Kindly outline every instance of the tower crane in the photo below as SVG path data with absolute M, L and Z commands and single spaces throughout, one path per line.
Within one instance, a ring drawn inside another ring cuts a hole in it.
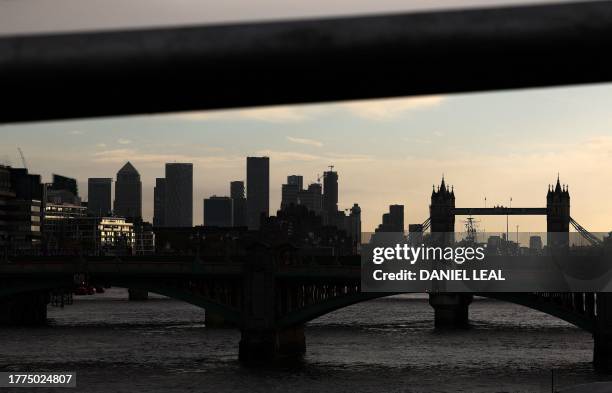
M 19 147 L 17 148 L 21 158 L 22 164 L 25 169 L 29 168 L 28 167 L 24 154 L 21 148 Z

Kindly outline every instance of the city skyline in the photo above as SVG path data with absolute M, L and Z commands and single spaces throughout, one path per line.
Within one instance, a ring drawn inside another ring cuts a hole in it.
M 143 193 L 143 217 L 151 222 L 153 214 L 153 189 L 156 177 L 162 178 L 165 162 L 194 162 L 194 225 L 202 224 L 202 200 L 213 195 L 230 196 L 229 181 L 246 179 L 245 156 L 270 156 L 270 215 L 280 207 L 281 187 L 288 175 L 303 175 L 305 185 L 315 181 L 329 165 L 334 165 L 339 175 L 339 209 L 348 209 L 356 202 L 362 207 L 363 231 L 373 231 L 390 205 L 404 204 L 406 223 L 420 223 L 426 218 L 432 184 L 437 184 L 443 174 L 455 186 L 458 206 L 483 206 L 485 196 L 488 204 L 507 205 L 512 196 L 514 206 L 544 206 L 546 190 L 560 172 L 562 182 L 569 184 L 572 197 L 572 215 L 592 232 L 609 231 L 612 208 L 605 203 L 605 196 L 612 192 L 612 183 L 606 180 L 605 168 L 612 165 L 612 127 L 606 104 L 612 101 L 612 84 L 529 90 L 277 107 L 27 124 L 1 126 L 5 142 L 0 149 L 0 160 L 20 167 L 17 146 L 22 148 L 28 160 L 31 173 L 40 173 L 47 182 L 53 172 L 76 178 L 85 201 L 88 177 L 111 177 L 126 161 L 131 161 L 141 174 Z M 512 225 L 521 225 L 521 231 L 542 231 L 546 224 L 542 219 L 512 218 Z M 505 230 L 505 219 L 486 219 L 481 225 L 487 231 Z

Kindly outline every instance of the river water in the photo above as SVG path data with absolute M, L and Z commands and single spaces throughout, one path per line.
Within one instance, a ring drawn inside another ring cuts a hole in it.
M 433 330 L 433 312 L 423 297 L 418 295 L 383 298 L 359 304 L 334 312 L 309 323 L 306 328 L 307 354 L 300 364 L 251 369 L 241 366 L 237 360 L 239 332 L 233 329 L 213 329 L 205 327 L 203 310 L 181 302 L 159 297 L 143 302 L 129 302 L 124 289 L 112 289 L 101 295 L 75 297 L 74 304 L 63 308 L 49 307 L 49 326 L 32 328 L 0 328 L 0 371 L 77 371 L 78 392 L 232 392 L 236 391 L 285 392 L 376 392 L 385 391 L 418 392 L 551 392 L 551 369 L 557 389 L 561 389 L 575 384 L 608 379 L 591 371 L 592 339 L 589 334 L 552 317 L 516 305 L 485 299 L 476 299 L 470 308 L 471 329 L 463 331 L 440 332 Z M 26 389 L 11 389 L 23 393 Z

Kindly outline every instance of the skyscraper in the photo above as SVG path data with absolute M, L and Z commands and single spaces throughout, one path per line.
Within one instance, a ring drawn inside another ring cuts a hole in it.
M 338 173 L 332 170 L 324 172 L 323 195 L 323 204 L 324 218 L 326 219 L 326 223 L 331 224 L 335 224 L 334 221 L 337 216 L 338 208 Z
M 299 175 L 291 175 L 287 177 L 287 184 L 294 185 L 296 185 L 297 186 L 299 190 L 303 189 L 303 176 Z
M 244 182 L 242 181 L 232 181 L 230 184 L 230 195 L 232 199 L 233 211 L 233 221 L 232 225 L 236 227 L 242 227 L 247 226 L 246 209 L 247 208 L 245 195 Z
M 301 190 L 298 194 L 298 204 L 306 206 L 309 210 L 314 212 L 318 215 L 321 215 L 322 209 L 322 187 L 320 183 L 311 183 L 306 190 Z
M 142 217 L 142 186 L 139 173 L 131 163 L 127 162 L 117 173 L 117 177 L 116 181 L 115 190 L 114 213 L 120 217 L 130 218 L 134 219 Z
M 382 223 L 376 228 L 375 232 L 393 232 L 404 233 L 404 205 L 389 205 L 389 213 L 384 213 L 382 217 Z
M 259 229 L 262 215 L 267 218 L 269 214 L 269 157 L 247 157 L 247 222 L 249 229 Z
M 212 197 L 204 199 L 204 219 L 203 221 L 205 226 L 228 227 L 233 226 L 233 200 L 229 197 L 212 196 Z
M 88 203 L 87 208 L 90 215 L 101 217 L 112 215 L 112 178 L 88 178 Z
M 47 200 L 52 203 L 59 204 L 81 205 L 81 200 L 78 195 L 78 188 L 76 179 L 56 174 L 53 174 L 53 182 L 48 186 L 47 193 Z
M 287 183 L 282 185 L 281 210 L 291 205 L 298 205 L 298 195 L 301 190 L 302 192 L 303 182 L 303 177 L 298 175 L 292 175 L 287 177 Z
M 154 208 L 153 225 L 156 227 L 165 226 L 165 200 L 166 178 L 156 178 L 156 184 L 154 188 Z
M 76 197 L 78 197 L 78 187 L 76 179 L 56 174 L 53 174 L 53 182 L 50 189 L 55 190 L 65 190 L 69 191 Z
M 165 170 L 165 194 L 164 215 L 165 219 L 164 225 L 174 227 L 193 227 L 193 163 L 166 163 Z

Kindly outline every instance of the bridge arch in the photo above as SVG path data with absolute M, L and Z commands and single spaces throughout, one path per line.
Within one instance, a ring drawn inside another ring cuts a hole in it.
M 520 305 L 560 319 L 588 332 L 593 332 L 595 327 L 593 319 L 568 310 L 551 302 L 544 302 L 534 294 L 528 293 L 477 293 L 476 296 L 494 299 Z M 290 313 L 279 320 L 279 324 L 283 327 L 292 326 L 306 323 L 312 320 L 337 310 L 359 303 L 384 297 L 408 293 L 409 292 L 395 293 L 362 293 L 358 292 L 347 295 L 341 296 L 316 304 L 308 306 Z
M 240 311 L 229 306 L 212 300 L 184 289 L 141 280 L 117 279 L 113 279 L 106 282 L 108 284 L 115 287 L 130 288 L 155 293 L 188 303 L 222 316 L 227 322 L 237 325 L 241 322 L 241 315 Z M 37 281 L 14 285 L 9 285 L 3 286 L 0 290 L 0 299 L 11 296 L 29 292 L 47 291 L 51 291 L 63 288 L 71 288 L 75 285 L 71 280 L 64 282 L 56 280 L 37 280 Z

